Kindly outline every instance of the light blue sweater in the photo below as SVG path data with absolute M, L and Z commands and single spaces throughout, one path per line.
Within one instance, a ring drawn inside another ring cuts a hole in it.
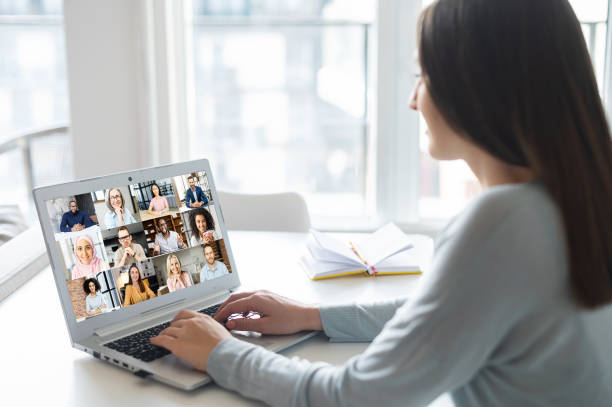
M 208 372 L 219 385 L 275 406 L 424 406 L 443 393 L 450 392 L 456 406 L 595 406 L 612 405 L 612 384 L 605 382 L 602 367 L 581 311 L 575 307 L 570 296 L 563 225 L 554 202 L 537 182 L 489 188 L 443 231 L 437 240 L 433 267 L 423 277 L 418 291 L 412 299 L 362 305 L 320 306 L 320 313 L 325 333 L 333 340 L 373 340 L 365 352 L 338 366 L 286 358 L 234 338 L 224 340 L 215 347 L 208 360 Z

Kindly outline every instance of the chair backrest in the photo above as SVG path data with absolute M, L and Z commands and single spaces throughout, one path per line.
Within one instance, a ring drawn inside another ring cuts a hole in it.
M 296 193 L 258 194 L 238 194 L 219 191 L 218 194 L 226 226 L 230 230 L 252 230 L 298 232 L 308 232 L 310 225 L 310 219 L 306 203 L 302 196 Z

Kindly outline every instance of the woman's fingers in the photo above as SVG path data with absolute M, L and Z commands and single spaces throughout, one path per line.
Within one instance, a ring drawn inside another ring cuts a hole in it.
M 185 323 L 190 319 L 188 318 L 183 318 L 185 319 L 180 319 L 171 321 L 171 327 L 179 327 L 177 328 L 183 327 L 187 324 Z
M 224 308 L 228 304 L 240 299 L 248 297 L 253 295 L 256 293 L 253 291 L 249 291 L 247 292 L 243 292 L 232 294 L 229 298 L 225 300 L 217 311 L 215 315 L 215 316 L 219 314 Z
M 256 332 L 267 333 L 266 330 L 269 321 L 265 318 L 234 318 L 226 323 L 227 328 L 234 330 L 245 331 L 252 331 Z
M 217 312 L 214 317 L 215 320 L 222 323 L 232 314 L 245 314 L 251 311 L 259 312 L 257 297 L 253 296 L 249 296 L 244 298 L 238 299 L 228 304 L 224 307 L 220 308 Z
M 158 346 L 163 347 L 171 351 L 173 353 L 175 349 L 177 344 L 177 339 L 174 337 L 161 333 L 158 336 L 151 338 L 151 344 Z
M 198 312 L 190 310 L 184 309 L 186 310 L 182 310 L 173 318 L 172 323 L 179 320 L 186 319 L 201 315 Z
M 174 326 L 171 326 L 161 331 L 159 335 L 164 335 L 169 336 L 175 338 L 179 338 L 180 333 L 182 332 L 182 328 Z

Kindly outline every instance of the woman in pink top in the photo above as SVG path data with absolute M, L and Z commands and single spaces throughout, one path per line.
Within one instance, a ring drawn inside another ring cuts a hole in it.
M 147 211 L 152 215 L 160 215 L 169 210 L 168 202 L 164 196 L 160 196 L 160 190 L 159 186 L 155 183 L 151 184 L 151 190 L 153 197 L 151 200 L 150 205 Z
M 167 274 L 168 272 L 167 283 L 169 292 L 173 292 L 180 289 L 193 285 L 192 280 L 188 272 L 181 270 L 181 264 L 177 256 L 172 254 L 167 257 Z
M 74 252 L 77 260 L 71 271 L 72 277 L 73 280 L 79 278 L 93 276 L 102 271 L 100 258 L 97 257 L 93 240 L 89 235 L 83 234 L 76 237 L 74 241 Z

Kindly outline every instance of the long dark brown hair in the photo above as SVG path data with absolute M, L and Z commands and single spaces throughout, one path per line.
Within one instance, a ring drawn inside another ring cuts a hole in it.
M 575 298 L 582 307 L 594 308 L 612 301 L 612 143 L 593 69 L 580 25 L 567 0 L 438 0 L 423 11 L 419 24 L 419 58 L 425 83 L 434 103 L 451 127 L 497 158 L 507 163 L 530 168 L 544 184 L 558 205 L 564 224 L 568 253 L 571 286 Z
M 131 271 L 134 267 L 135 268 L 139 271 L 138 278 L 138 284 L 140 291 L 144 293 L 145 291 L 145 287 L 140 275 L 140 271 L 136 263 L 132 263 L 129 268 L 128 271 L 128 275 L 130 284 L 133 284 L 133 282 L 131 278 Z
M 210 212 L 206 208 L 202 207 L 199 207 L 191 210 L 189 217 L 189 224 L 193 235 L 199 236 L 199 231 L 196 224 L 196 216 L 200 215 L 204 216 L 206 223 L 206 230 L 213 230 L 214 232 L 215 227 L 215 223 L 213 218 Z

